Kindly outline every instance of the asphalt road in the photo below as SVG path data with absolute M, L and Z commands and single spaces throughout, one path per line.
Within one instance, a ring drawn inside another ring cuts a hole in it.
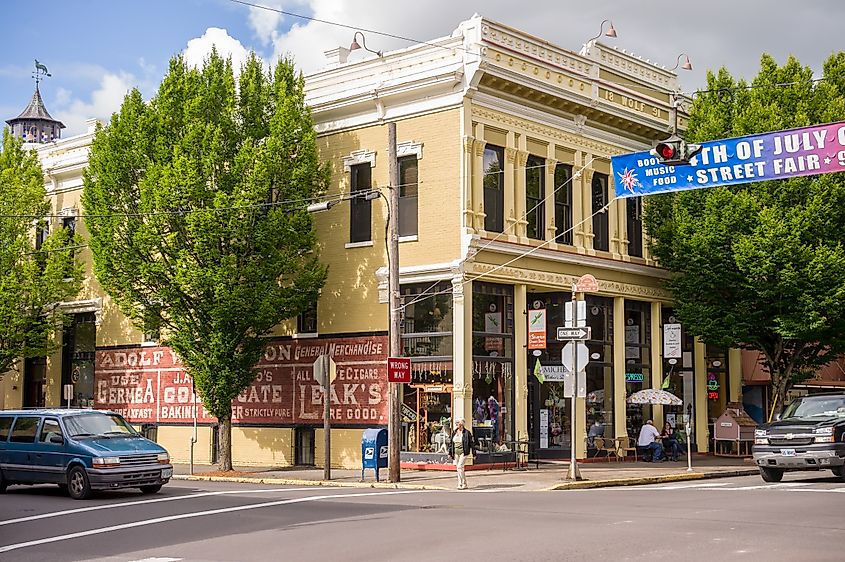
M 823 474 L 787 474 L 781 484 L 765 484 L 758 476 L 634 487 L 550 492 L 519 492 L 483 485 L 464 492 L 335 488 L 284 487 L 175 481 L 153 497 L 130 491 L 103 493 L 88 501 L 74 501 L 61 494 L 57 487 L 12 487 L 0 498 L 0 561 L 69 561 L 76 560 L 169 562 L 298 560 L 380 561 L 385 560 L 710 560 L 843 560 L 845 520 L 842 516 L 845 485 Z

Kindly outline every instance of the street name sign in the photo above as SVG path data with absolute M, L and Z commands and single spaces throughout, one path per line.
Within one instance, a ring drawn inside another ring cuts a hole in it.
M 588 340 L 591 336 L 591 327 L 557 327 L 557 340 Z

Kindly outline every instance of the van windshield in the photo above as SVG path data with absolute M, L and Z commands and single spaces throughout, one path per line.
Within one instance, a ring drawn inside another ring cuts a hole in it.
M 138 435 L 134 428 L 123 418 L 116 414 L 110 414 L 95 412 L 65 417 L 64 422 L 69 435 L 72 437 L 93 437 L 134 436 Z
M 785 410 L 782 419 L 808 418 L 820 419 L 818 418 L 824 418 L 845 417 L 845 396 L 832 396 L 830 397 L 809 397 L 799 398 L 790 403 Z

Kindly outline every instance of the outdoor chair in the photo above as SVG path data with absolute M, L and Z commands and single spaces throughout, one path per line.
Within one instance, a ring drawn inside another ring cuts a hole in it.
M 633 452 L 635 457 L 635 463 L 638 459 L 638 454 L 637 447 L 632 443 L 632 439 L 628 436 L 618 437 L 617 449 L 616 454 L 617 456 L 617 460 L 627 456 L 628 452 Z
M 594 437 L 594 443 L 597 451 L 596 454 L 597 457 L 603 451 L 608 459 L 611 453 L 616 455 L 616 450 L 615 443 L 613 440 L 602 437 Z

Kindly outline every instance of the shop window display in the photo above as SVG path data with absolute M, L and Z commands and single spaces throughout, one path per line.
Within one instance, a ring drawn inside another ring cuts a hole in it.
M 695 384 L 693 355 L 694 351 L 694 338 L 684 327 L 671 308 L 664 307 L 662 311 L 663 339 L 664 344 L 667 336 L 666 325 L 680 326 L 680 345 L 681 357 L 663 359 L 663 379 L 661 388 L 680 398 L 683 402 L 683 406 L 664 406 L 664 419 L 673 425 L 680 440 L 686 439 L 686 432 L 685 418 L 694 421 L 695 417 Z M 675 334 L 669 336 L 677 340 L 679 335 Z M 690 435 L 694 438 L 695 433 L 692 427 Z
M 430 284 L 402 285 L 401 292 L 404 306 L 401 321 L 403 355 L 411 358 L 411 383 L 404 385 L 402 414 L 404 431 L 404 449 L 413 452 L 434 453 L 445 455 L 445 448 L 451 427 L 453 370 L 452 359 L 452 305 L 451 284 L 445 282 L 434 285 Z
M 586 427 L 601 426 L 602 436 L 611 438 L 615 437 L 613 418 L 613 384 L 613 299 L 588 295 L 586 301 L 586 313 L 587 325 L 591 327 L 592 339 L 586 342 L 590 356 L 590 362 L 586 369 Z
M 473 368 L 472 379 L 473 413 L 473 433 L 483 448 L 489 451 L 507 449 L 507 441 L 512 441 L 514 433 L 513 405 L 514 399 L 513 340 L 514 326 L 513 289 L 509 286 L 481 283 L 473 283 Z
M 652 375 L 650 365 L 651 347 L 650 304 L 645 302 L 625 300 L 625 375 L 626 397 L 643 389 L 652 388 Z M 638 435 L 641 427 L 645 421 L 652 418 L 652 407 L 648 405 L 626 404 L 626 426 L 628 435 Z

